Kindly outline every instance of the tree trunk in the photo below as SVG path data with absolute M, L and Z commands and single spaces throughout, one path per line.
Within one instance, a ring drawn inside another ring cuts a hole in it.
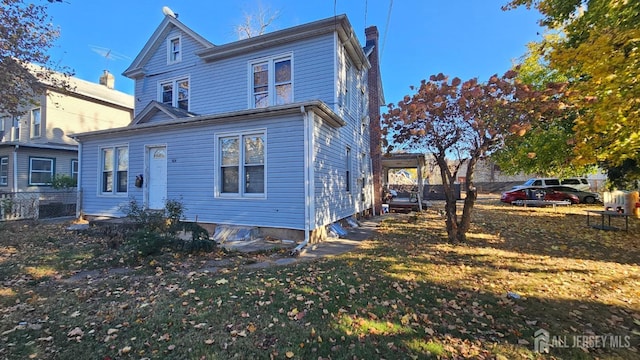
M 453 177 L 444 156 L 435 158 L 440 169 L 441 176 L 445 198 L 445 208 L 446 224 L 448 239 L 449 242 L 453 243 L 457 242 L 458 227 L 457 216 L 457 208 L 455 191 L 453 185 Z
M 472 211 L 477 197 L 477 190 L 474 183 L 474 178 L 475 168 L 477 161 L 477 156 L 472 156 L 469 161 L 466 172 L 466 188 L 465 195 L 466 193 L 464 204 L 463 211 L 457 231 L 456 238 L 458 242 L 466 242 L 466 234 L 470 227 Z

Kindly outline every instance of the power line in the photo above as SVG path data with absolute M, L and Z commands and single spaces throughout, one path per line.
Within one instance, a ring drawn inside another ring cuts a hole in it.
M 364 27 L 366 30 L 367 24 L 367 15 L 368 5 L 367 0 L 365 0 L 365 4 L 364 19 Z
M 387 36 L 390 20 L 391 13 L 393 2 L 393 0 L 390 0 L 390 4 L 389 6 L 387 18 L 385 27 L 385 31 L 383 36 L 383 40 L 382 47 L 380 53 L 380 63 L 383 55 L 386 42 Z

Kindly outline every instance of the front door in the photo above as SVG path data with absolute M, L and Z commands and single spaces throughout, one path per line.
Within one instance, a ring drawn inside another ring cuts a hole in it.
M 146 179 L 148 194 L 148 209 L 164 209 L 167 195 L 167 157 L 166 146 L 148 147 L 148 165 L 149 163 L 148 179 Z

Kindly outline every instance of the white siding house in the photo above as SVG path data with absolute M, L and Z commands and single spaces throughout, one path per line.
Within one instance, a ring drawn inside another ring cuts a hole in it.
M 381 89 L 368 89 L 367 80 L 370 63 L 346 16 L 338 16 L 222 45 L 215 45 L 203 38 L 174 17 L 167 15 L 128 69 L 123 74 L 135 80 L 135 118 L 129 126 L 81 133 L 72 136 L 81 143 L 81 175 L 82 213 L 89 217 L 122 217 L 122 207 L 133 199 L 151 209 L 164 207 L 165 200 L 178 200 L 184 204 L 187 220 L 201 223 L 252 226 L 264 228 L 297 230 L 306 240 L 321 238 L 326 225 L 350 216 L 370 211 L 373 205 L 373 184 L 370 153 L 369 96 L 380 98 Z M 136 184 L 136 176 L 145 180 Z

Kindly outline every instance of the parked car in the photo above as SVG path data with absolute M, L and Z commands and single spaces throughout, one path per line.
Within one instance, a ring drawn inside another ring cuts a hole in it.
M 587 191 L 582 191 L 569 186 L 552 186 L 547 188 L 558 192 L 562 192 L 571 194 L 576 195 L 579 199 L 581 203 L 592 204 L 602 202 L 600 195 L 598 193 Z
M 579 190 L 586 191 L 590 191 L 590 184 L 586 178 L 532 178 L 527 180 L 524 184 L 515 186 L 513 188 L 541 187 L 558 186 L 567 186 L 575 188 Z
M 558 201 L 569 201 L 573 204 L 578 204 L 580 201 L 579 197 L 571 193 L 558 191 L 553 190 L 549 188 L 537 187 L 528 187 L 526 188 L 521 188 L 513 189 L 503 192 L 501 196 L 501 201 L 507 203 L 513 203 L 518 200 L 535 200 Z

